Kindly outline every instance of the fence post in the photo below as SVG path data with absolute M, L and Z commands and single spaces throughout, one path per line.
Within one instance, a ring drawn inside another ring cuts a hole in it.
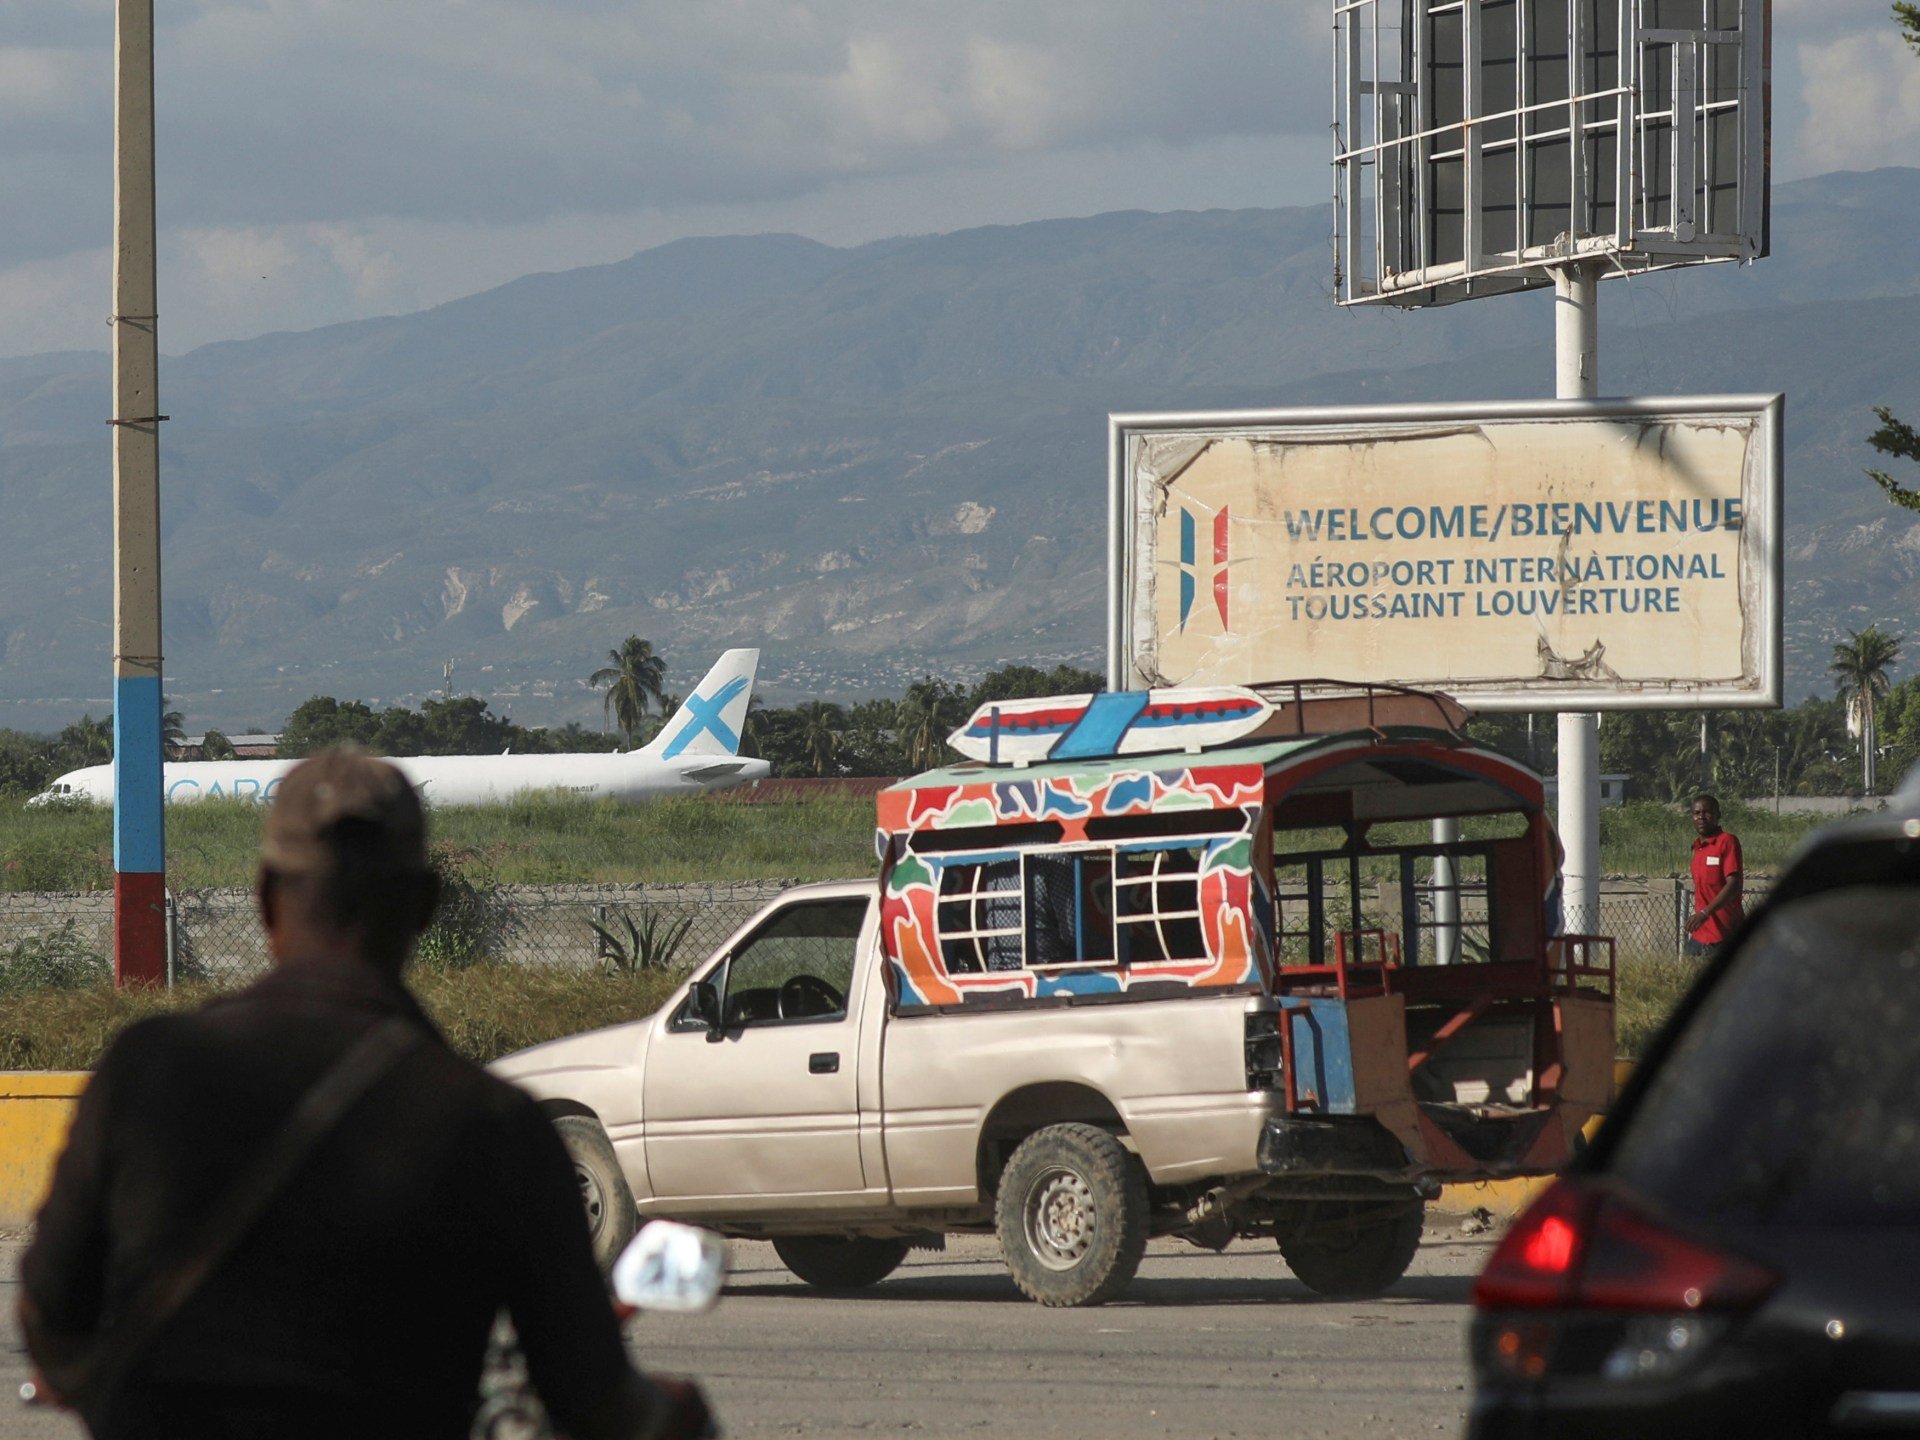
M 173 988 L 176 982 L 178 938 L 178 914 L 176 898 L 170 888 L 164 892 L 165 966 L 165 984 L 168 989 Z

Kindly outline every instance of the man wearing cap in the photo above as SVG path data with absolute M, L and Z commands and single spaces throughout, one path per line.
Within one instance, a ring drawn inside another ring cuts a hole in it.
M 22 1268 L 21 1317 L 34 1358 L 56 1393 L 69 1393 L 98 1440 L 152 1437 L 383 1437 L 454 1440 L 468 1434 L 488 1332 L 500 1310 L 510 1313 L 534 1383 L 560 1428 L 582 1440 L 700 1434 L 707 1420 L 698 1389 L 683 1381 L 646 1381 L 630 1365 L 592 1253 L 574 1178 L 557 1136 L 530 1098 L 451 1052 L 398 977 L 437 900 L 419 801 L 396 768 L 356 752 L 327 751 L 289 772 L 268 814 L 257 893 L 275 967 L 254 985 L 189 1012 L 129 1026 L 105 1054 L 85 1094 Z

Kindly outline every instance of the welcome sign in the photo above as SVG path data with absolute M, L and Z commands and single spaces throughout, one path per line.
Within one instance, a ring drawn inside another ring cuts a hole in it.
M 1111 640 L 1119 681 L 1130 688 L 1327 678 L 1443 689 L 1481 710 L 1777 705 L 1780 681 L 1780 396 L 1113 417 Z

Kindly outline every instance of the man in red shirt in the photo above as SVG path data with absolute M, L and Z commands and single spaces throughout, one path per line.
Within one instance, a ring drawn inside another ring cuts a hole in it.
M 1690 956 L 1706 956 L 1724 942 L 1742 922 L 1743 868 L 1739 838 L 1721 827 L 1720 803 L 1713 795 L 1703 794 L 1695 798 L 1691 811 L 1697 835 L 1692 847 L 1691 866 L 1694 902 L 1683 949 Z

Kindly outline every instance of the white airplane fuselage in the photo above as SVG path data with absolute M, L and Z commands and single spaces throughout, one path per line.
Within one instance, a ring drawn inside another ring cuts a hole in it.
M 737 754 L 760 652 L 735 648 L 724 653 L 658 735 L 640 751 L 600 753 L 392 757 L 391 762 L 403 772 L 428 806 L 453 807 L 499 803 L 525 793 L 554 792 L 631 802 L 705 793 L 764 778 L 770 773 L 766 761 Z M 170 805 L 224 797 L 269 803 L 281 779 L 298 763 L 296 759 L 171 762 L 163 766 L 163 796 Z M 66 773 L 29 805 L 69 802 L 115 803 L 114 766 L 105 763 Z
M 429 806 L 446 808 L 492 804 L 529 792 L 560 792 L 637 803 L 677 795 L 695 795 L 765 778 L 770 768 L 764 760 L 737 756 L 693 756 L 666 762 L 640 753 L 594 754 L 403 757 L 392 759 Z M 171 762 L 163 766 L 164 799 L 171 805 L 221 797 L 270 802 L 281 778 L 299 762 L 292 760 Z M 56 802 L 70 800 L 110 805 L 114 802 L 113 766 L 102 764 L 63 774 L 39 800 Z

